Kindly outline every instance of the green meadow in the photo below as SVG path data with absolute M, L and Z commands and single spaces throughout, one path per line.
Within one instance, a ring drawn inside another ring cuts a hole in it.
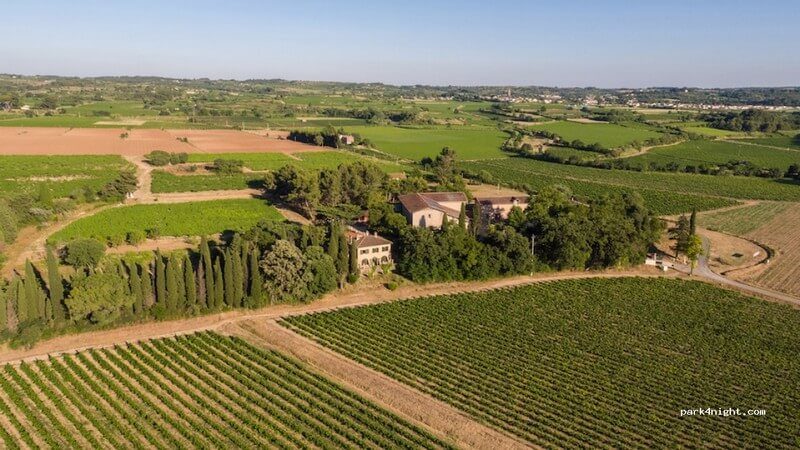
M 407 159 L 418 161 L 425 157 L 434 157 L 446 146 L 450 147 L 456 151 L 457 158 L 465 160 L 493 158 L 505 156 L 500 148 L 508 136 L 500 130 L 491 128 L 444 127 L 412 128 L 389 126 L 365 126 L 361 127 L 347 127 L 346 132 L 356 133 L 370 140 L 380 150 Z
M 549 123 L 532 125 L 526 128 L 533 130 L 542 130 L 556 134 L 566 141 L 580 140 L 586 144 L 598 143 L 602 146 L 608 148 L 616 148 L 628 145 L 636 141 L 643 142 L 649 139 L 660 137 L 660 133 L 643 127 L 639 125 L 621 125 L 609 123 L 582 123 L 570 121 L 558 121 Z

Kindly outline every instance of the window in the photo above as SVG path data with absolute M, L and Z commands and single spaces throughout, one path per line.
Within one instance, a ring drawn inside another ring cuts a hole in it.
M 372 250 L 372 253 L 377 253 L 379 252 L 379 248 L 378 247 L 374 247 Z
M 380 249 L 385 252 L 388 251 L 389 251 L 389 246 L 385 246 Z
M 369 252 L 369 250 L 367 249 L 361 249 L 359 253 L 363 255 L 364 254 L 368 254 Z

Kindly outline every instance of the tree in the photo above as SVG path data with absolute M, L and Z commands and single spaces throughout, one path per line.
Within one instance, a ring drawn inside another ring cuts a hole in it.
M 461 205 L 458 220 L 458 224 L 461 229 L 466 230 L 467 228 L 466 203 L 461 203 Z
M 214 298 L 213 307 L 215 310 L 219 310 L 223 308 L 225 294 L 224 291 L 224 284 L 222 267 L 220 261 L 221 258 L 218 257 L 215 261 L 213 267 L 214 281 L 213 285 L 214 289 Z
M 509 212 L 507 221 L 510 226 L 518 230 L 524 225 L 525 221 L 525 216 L 524 212 L 522 208 L 516 205 L 513 205 Z
M 201 238 L 200 251 L 200 260 L 198 274 L 202 274 L 202 279 L 200 282 L 201 287 L 205 286 L 204 292 L 199 295 L 199 300 L 202 306 L 206 308 L 211 308 L 214 302 L 212 300 L 215 292 L 214 283 L 214 276 L 211 255 L 207 239 L 205 237 Z
M 245 281 L 244 270 L 245 265 L 241 258 L 241 247 L 235 247 L 230 249 L 230 259 L 232 263 L 232 285 L 234 301 L 234 307 L 240 307 L 243 305 Z
M 97 273 L 87 276 L 80 276 L 73 282 L 72 289 L 66 303 L 71 317 L 75 322 L 85 318 L 96 324 L 107 324 L 117 319 L 123 309 L 131 307 L 135 301 L 134 297 L 126 292 L 126 282 L 116 273 Z
M 234 276 L 234 264 L 230 249 L 224 252 L 224 259 L 222 267 L 223 271 L 224 297 L 224 302 L 226 306 L 232 308 L 237 306 L 237 302 L 235 297 Z
M 59 266 L 58 261 L 55 256 L 53 248 L 49 245 L 46 250 L 46 260 L 48 275 L 48 286 L 50 302 L 53 309 L 53 318 L 56 323 L 60 324 L 64 322 L 66 318 L 66 312 L 64 302 L 64 287 L 63 280 L 59 272 Z
M 34 320 L 50 320 L 47 314 L 46 297 L 39 278 L 38 274 L 30 261 L 26 259 L 25 268 L 25 277 L 24 281 L 25 291 L 25 295 L 28 305 L 29 319 Z
M 85 238 L 83 239 L 77 239 L 72 241 L 66 245 L 66 253 L 65 262 L 70 265 L 78 269 L 83 269 L 93 271 L 105 253 L 105 245 L 95 239 Z
M 685 215 L 681 215 L 678 220 L 676 226 L 669 230 L 670 237 L 676 241 L 674 247 L 676 252 L 675 256 L 677 257 L 680 252 L 686 254 L 686 250 L 689 244 L 689 239 L 692 235 L 691 230 L 691 225 L 689 220 Z
M 185 296 L 185 304 L 188 310 L 195 311 L 197 304 L 197 288 L 196 279 L 191 260 L 188 254 L 185 254 L 183 261 L 183 268 Z
M 250 275 L 249 279 L 250 283 L 249 290 L 249 295 L 255 304 L 252 306 L 258 306 L 262 305 L 263 299 L 263 279 L 259 265 L 259 256 L 258 249 L 254 248 L 250 253 L 249 261 L 250 269 Z
M 477 236 L 481 231 L 483 227 L 483 223 L 482 222 L 483 218 L 482 209 L 479 204 L 476 203 L 472 210 L 472 217 L 469 226 L 470 231 L 473 236 Z
M 689 226 L 690 234 L 693 235 L 697 234 L 697 210 L 693 209 L 690 216 L 689 222 Z
M 178 312 L 179 306 L 182 302 L 182 298 L 180 294 L 179 279 L 179 270 L 177 262 L 173 257 L 167 258 L 165 271 L 166 277 L 166 296 L 167 300 L 165 305 L 168 312 L 174 314 Z
M 339 276 L 339 281 L 340 287 L 344 286 L 349 270 L 350 261 L 351 257 L 350 252 L 350 247 L 344 234 L 339 234 L 339 247 L 338 256 L 336 260 L 337 272 Z
M 161 255 L 160 251 L 156 251 L 155 258 L 155 279 L 156 293 L 155 297 L 156 303 L 168 308 L 168 299 L 166 275 L 166 269 L 163 256 Z
M 702 239 L 697 235 L 690 235 L 685 251 L 686 256 L 690 259 L 690 275 L 693 275 L 693 271 L 696 266 L 697 262 L 699 258 L 704 252 Z
M 265 275 L 265 285 L 272 298 L 279 300 L 305 300 L 308 296 L 307 286 L 311 281 L 311 273 L 305 270 L 305 260 L 299 249 L 292 243 L 286 240 L 278 240 L 260 262 L 260 266 Z
M 305 270 L 310 273 L 308 289 L 312 296 L 317 296 L 333 290 L 337 287 L 338 276 L 334 262 L 330 255 L 326 254 L 322 248 L 318 246 L 309 246 L 305 252 Z
M 134 315 L 142 316 L 144 309 L 144 298 L 145 294 L 143 290 L 143 286 L 142 281 L 139 275 L 139 264 L 133 263 L 128 266 L 130 290 L 133 294 L 134 299 L 133 310 Z
M 7 287 L 0 287 L 0 335 L 4 333 L 7 329 L 8 322 L 7 318 L 8 314 L 8 297 L 10 297 L 10 293 L 8 292 Z
M 141 290 L 143 298 L 143 302 L 144 310 L 146 310 L 153 306 L 154 302 L 153 287 L 153 282 L 151 272 L 151 264 L 141 265 L 141 283 L 142 285 Z
M 349 272 L 350 276 L 355 277 L 360 276 L 360 271 L 358 259 L 358 251 L 357 240 L 353 239 L 349 247 Z

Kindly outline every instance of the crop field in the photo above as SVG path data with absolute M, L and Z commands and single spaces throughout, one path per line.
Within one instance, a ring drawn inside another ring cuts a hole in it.
M 225 175 L 175 175 L 171 173 L 159 170 L 152 171 L 152 179 L 151 192 L 159 193 L 197 192 L 219 190 L 239 190 L 251 188 L 258 188 L 262 187 L 263 174 L 253 173 L 248 173 Z
M 452 448 L 449 444 L 355 394 L 329 381 L 292 358 L 248 344 L 242 340 L 209 333 L 158 340 L 106 349 L 86 351 L 18 365 L 5 365 L 0 376 L 0 407 L 3 419 L 0 435 L 7 448 L 298 448 Z
M 795 295 L 800 297 L 800 254 L 800 208 L 800 204 L 795 203 L 790 205 L 771 219 L 766 221 L 763 225 L 745 235 L 754 240 L 765 244 L 778 251 L 777 257 L 771 261 L 768 267 L 755 281 L 756 283 L 769 288 Z
M 800 361 L 795 357 L 800 348 L 800 311 L 696 282 L 669 279 L 607 278 L 545 282 L 511 289 L 424 298 L 287 318 L 283 324 L 342 354 L 461 409 L 481 422 L 514 434 L 534 444 L 555 448 L 589 448 L 612 447 L 641 448 L 712 447 L 795 448 L 800 425 L 795 419 L 800 412 Z M 681 409 L 704 408 L 766 409 L 766 416 L 748 417 L 680 416 Z
M 789 149 L 800 150 L 800 137 L 789 135 L 785 135 L 781 136 L 776 136 L 759 138 L 741 139 L 738 142 L 756 144 L 768 146 L 780 147 Z
M 727 233 L 739 236 L 744 236 L 760 227 L 788 208 L 796 205 L 788 203 L 772 202 L 761 202 L 756 204 L 734 209 L 716 212 L 704 213 L 698 217 L 700 226 L 704 228 Z
M 635 141 L 643 142 L 648 139 L 660 137 L 660 133 L 644 128 L 639 125 L 626 126 L 608 123 L 582 123 L 570 121 L 560 121 L 544 124 L 533 125 L 527 128 L 534 130 L 542 130 L 557 134 L 567 141 L 579 140 L 587 144 L 598 143 L 607 148 L 615 148 L 625 146 Z
M 761 167 L 786 169 L 791 164 L 800 164 L 800 151 L 794 150 L 783 150 L 755 145 L 739 144 L 728 141 L 687 141 L 680 144 L 653 148 L 645 154 L 626 159 L 630 163 L 640 163 L 643 167 L 652 162 L 662 164 L 675 163 L 682 167 L 689 165 L 693 166 L 723 164 L 731 160 L 745 160 Z
M 51 236 L 49 240 L 53 242 L 67 242 L 75 238 L 93 238 L 104 240 L 110 237 L 124 237 L 129 232 L 155 230 L 162 236 L 196 236 L 209 235 L 226 231 L 242 231 L 252 227 L 262 220 L 284 220 L 275 208 L 258 199 L 229 199 L 208 201 L 167 204 L 155 204 L 124 206 L 109 208 L 90 216 L 77 220 Z
M 542 171 L 530 171 L 523 167 L 517 167 L 503 160 L 464 163 L 464 167 L 476 173 L 484 170 L 489 172 L 495 180 L 506 183 L 526 185 L 534 191 L 551 185 L 561 185 L 569 187 L 575 195 L 587 198 L 597 198 L 609 194 L 620 194 L 624 192 L 638 192 L 644 200 L 647 207 L 658 215 L 670 215 L 680 213 L 689 212 L 694 209 L 701 211 L 720 208 L 736 204 L 736 202 L 728 199 L 632 186 L 624 186 L 595 181 L 568 178 L 547 174 L 546 169 Z M 650 186 L 644 180 L 639 186 Z
M 303 169 L 315 170 L 329 168 L 335 168 L 344 163 L 359 161 L 367 161 L 377 164 L 389 172 L 403 172 L 403 167 L 397 164 L 372 158 L 363 157 L 357 154 L 340 151 L 321 151 L 319 152 L 305 152 L 294 154 L 272 153 L 258 153 L 194 154 L 189 155 L 189 163 L 209 163 L 219 158 L 226 159 L 235 159 L 243 161 L 245 167 L 255 171 L 261 171 L 276 170 L 286 165 L 292 164 Z
M 785 201 L 800 201 L 800 184 L 784 180 L 777 180 L 754 177 L 732 177 L 678 173 L 644 172 L 621 170 L 609 170 L 553 163 L 526 158 L 515 157 L 482 162 L 463 164 L 475 168 L 479 166 L 495 175 L 510 177 L 509 171 L 520 172 L 516 177 L 518 182 L 533 183 L 535 177 L 546 176 L 567 180 L 575 180 L 640 189 L 645 188 L 674 192 L 745 199 Z
M 696 122 L 692 123 L 683 123 L 676 125 L 681 129 L 690 133 L 694 133 L 710 137 L 733 137 L 746 135 L 745 133 L 708 127 L 704 122 Z
M 28 191 L 37 192 L 42 185 L 51 190 L 54 197 L 64 197 L 76 190 L 84 187 L 88 187 L 95 191 L 99 190 L 102 186 L 116 178 L 121 170 L 130 166 L 126 161 L 117 156 L 40 156 L 0 155 L 0 197 L 16 193 Z
M 379 150 L 404 158 L 417 161 L 425 157 L 435 157 L 443 147 L 448 146 L 455 150 L 457 158 L 464 160 L 492 158 L 506 155 L 499 149 L 508 136 L 497 129 L 487 128 L 473 129 L 464 127 L 444 128 L 405 128 L 389 126 L 369 126 L 365 127 L 347 127 L 346 132 L 357 133 L 373 142 Z

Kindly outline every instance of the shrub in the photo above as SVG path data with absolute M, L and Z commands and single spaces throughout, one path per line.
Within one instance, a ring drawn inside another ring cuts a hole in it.
M 77 239 L 67 244 L 66 251 L 65 262 L 70 265 L 77 268 L 83 268 L 94 269 L 105 254 L 105 246 L 100 242 L 94 239 L 86 238 L 84 239 Z
M 117 247 L 125 243 L 126 241 L 126 236 L 121 234 L 112 234 L 114 235 L 107 236 L 106 241 L 109 247 Z
M 385 284 L 385 286 L 388 290 L 393 291 L 394 291 L 399 287 L 398 283 L 394 281 L 390 281 Z
M 353 284 L 357 282 L 359 278 L 359 275 L 357 274 L 352 273 L 347 276 L 347 282 L 351 284 Z
M 135 230 L 127 233 L 126 238 L 126 242 L 131 245 L 138 245 L 142 243 L 146 240 L 146 236 L 145 232 L 139 230 Z
M 147 239 L 157 239 L 161 236 L 161 232 L 159 228 L 158 227 L 154 227 L 146 230 L 146 235 Z
M 168 152 L 160 150 L 156 150 L 146 155 L 146 160 L 150 165 L 157 166 L 165 166 L 171 163 L 171 156 Z

